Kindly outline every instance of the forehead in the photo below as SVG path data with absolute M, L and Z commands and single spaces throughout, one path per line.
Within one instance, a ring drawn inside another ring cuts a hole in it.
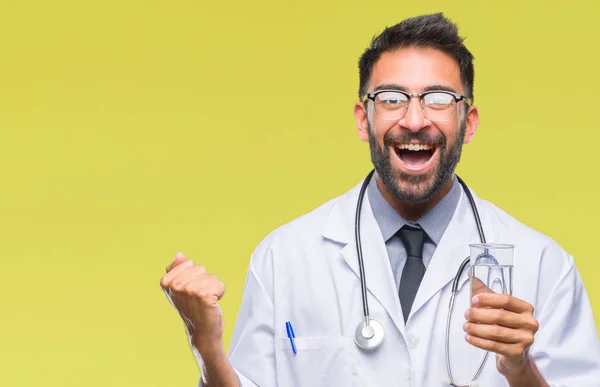
M 382 54 L 378 61 L 374 64 L 370 80 L 369 91 L 380 85 L 391 84 L 401 86 L 410 92 L 421 92 L 425 87 L 433 85 L 440 85 L 449 87 L 460 93 L 464 93 L 460 76 L 460 69 L 457 61 L 451 56 L 439 50 L 430 48 L 405 48 Z

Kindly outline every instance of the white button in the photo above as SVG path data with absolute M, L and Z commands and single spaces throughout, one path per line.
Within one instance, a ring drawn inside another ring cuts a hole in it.
M 410 349 L 413 349 L 417 347 L 419 342 L 419 338 L 418 335 L 412 333 L 408 335 L 408 345 Z

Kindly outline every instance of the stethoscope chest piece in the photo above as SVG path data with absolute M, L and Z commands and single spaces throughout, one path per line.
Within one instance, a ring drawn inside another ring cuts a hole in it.
M 354 340 L 359 347 L 363 349 L 373 349 L 377 347 L 382 343 L 384 336 L 384 329 L 381 323 L 375 320 L 369 319 L 369 325 L 367 325 L 365 320 L 362 320 L 357 326 L 355 331 Z

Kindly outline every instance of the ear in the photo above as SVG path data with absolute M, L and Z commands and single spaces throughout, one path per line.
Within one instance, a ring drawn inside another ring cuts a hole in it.
M 464 145 L 469 143 L 473 140 L 476 131 L 479 125 L 479 119 L 478 108 L 475 106 L 469 106 L 466 119 L 466 127 L 465 132 Z
M 354 114 L 357 124 L 358 134 L 360 139 L 365 142 L 369 142 L 368 129 L 368 116 L 367 111 L 366 113 L 367 108 L 364 103 L 359 101 L 355 104 L 354 109 Z

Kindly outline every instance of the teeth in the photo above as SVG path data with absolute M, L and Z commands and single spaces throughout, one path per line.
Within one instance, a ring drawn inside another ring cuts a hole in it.
M 432 148 L 430 145 L 418 144 L 401 144 L 397 147 L 402 150 L 405 149 L 412 151 L 416 151 L 429 150 Z

